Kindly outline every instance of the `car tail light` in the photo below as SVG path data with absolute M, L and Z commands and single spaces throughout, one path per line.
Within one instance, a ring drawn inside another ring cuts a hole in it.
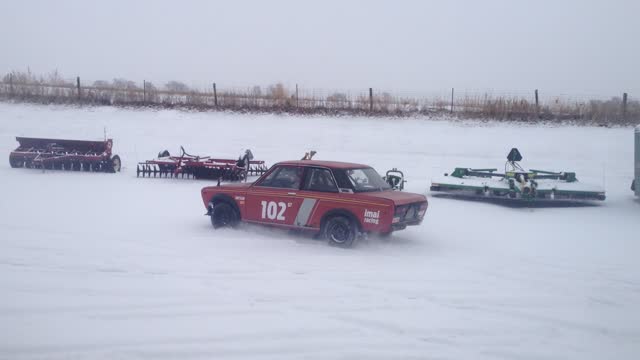
M 415 205 L 411 205 L 413 206 L 410 206 L 406 213 L 405 218 L 405 219 L 410 220 L 417 218 L 419 209 L 419 207 Z
M 400 205 L 402 206 L 397 206 L 395 207 L 394 216 L 392 220 L 392 223 L 396 223 L 400 222 L 405 219 L 404 218 L 406 214 L 408 207 L 407 205 Z
M 405 215 L 408 208 L 408 206 L 406 205 L 396 206 L 394 216 L 397 216 L 402 217 Z
M 428 203 L 426 202 L 425 202 L 420 205 L 420 209 L 418 213 L 418 215 L 420 218 L 424 217 L 425 214 L 428 207 Z

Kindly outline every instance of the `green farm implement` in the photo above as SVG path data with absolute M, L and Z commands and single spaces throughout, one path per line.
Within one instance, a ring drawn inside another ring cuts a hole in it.
M 519 201 L 582 201 L 605 200 L 605 192 L 602 188 L 579 182 L 574 172 L 558 172 L 532 169 L 526 170 L 519 165 L 523 155 L 514 147 L 508 155 L 503 174 L 495 168 L 474 169 L 470 168 L 457 168 L 450 174 L 446 174 L 442 177 L 432 180 L 430 191 L 466 197 L 490 199 L 505 199 Z

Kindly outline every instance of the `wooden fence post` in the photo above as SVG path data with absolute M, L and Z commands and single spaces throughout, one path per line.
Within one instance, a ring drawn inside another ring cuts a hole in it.
M 451 91 L 451 99 L 450 108 L 450 112 L 453 113 L 454 109 L 454 88 L 452 88 Z
M 80 77 L 78 76 L 76 80 L 77 80 L 77 94 L 79 100 L 81 97 L 81 92 Z
M 146 80 L 143 80 L 143 103 L 146 103 Z
M 628 96 L 626 92 L 624 94 L 623 92 L 622 107 L 622 119 L 625 120 L 626 120 L 627 106 L 627 100 Z
M 369 88 L 369 102 L 370 104 L 369 109 L 371 113 L 373 110 L 373 89 L 371 88 Z
M 218 107 L 217 94 L 216 84 L 214 81 L 213 85 L 214 101 L 215 108 L 216 107 Z
M 536 117 L 539 117 L 539 98 L 538 89 L 535 89 L 535 101 Z

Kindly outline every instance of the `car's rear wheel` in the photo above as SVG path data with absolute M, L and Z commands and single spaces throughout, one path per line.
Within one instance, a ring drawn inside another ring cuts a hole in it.
M 212 225 L 215 229 L 226 227 L 232 227 L 237 225 L 239 219 L 235 210 L 228 203 L 224 202 L 218 202 L 214 204 L 210 218 Z
M 334 216 L 328 219 L 324 225 L 322 233 L 324 238 L 326 239 L 330 245 L 347 248 L 353 246 L 354 243 L 357 237 L 358 232 L 357 225 L 350 219 L 345 216 L 338 215 L 340 216 Z

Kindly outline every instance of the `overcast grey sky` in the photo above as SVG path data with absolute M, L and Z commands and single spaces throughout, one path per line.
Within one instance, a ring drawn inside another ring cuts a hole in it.
M 449 88 L 518 93 L 538 88 L 545 93 L 615 95 L 625 91 L 640 97 L 640 1 L 544 0 L 335 1 L 331 0 L 297 1 L 118 0 L 98 1 L 76 0 L 39 1 L 27 0 L 1 0 L 0 8 L 0 73 L 30 68 L 35 73 L 46 73 L 56 69 L 66 76 L 94 80 L 122 77 L 137 81 L 152 80 L 160 84 L 174 78 L 202 88 L 214 80 L 221 85 L 249 86 L 283 82 L 290 85 L 297 83 L 306 88 L 337 89 L 375 88 L 393 91 L 430 92 Z

